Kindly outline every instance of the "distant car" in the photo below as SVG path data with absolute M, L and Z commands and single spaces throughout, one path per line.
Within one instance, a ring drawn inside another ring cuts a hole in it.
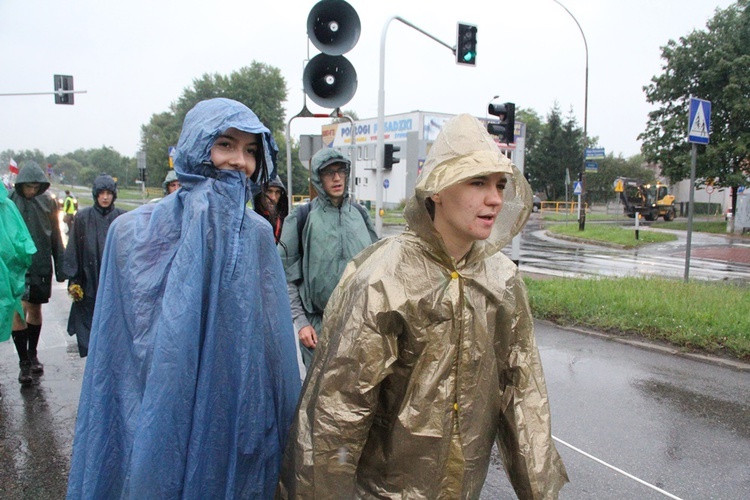
M 535 212 L 539 212 L 541 209 L 541 200 L 538 196 L 534 195 L 533 198 L 533 202 L 532 211 Z

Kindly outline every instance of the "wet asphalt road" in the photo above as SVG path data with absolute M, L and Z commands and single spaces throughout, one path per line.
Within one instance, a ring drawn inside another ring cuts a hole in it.
M 549 390 L 555 436 L 631 474 L 685 499 L 743 499 L 750 493 L 750 367 L 733 368 L 615 342 L 607 338 L 561 329 L 545 322 L 537 322 L 537 335 Z M 11 341 L 0 345 L 0 499 L 51 499 L 64 498 L 79 390 L 85 361 L 78 357 L 74 341 L 65 331 L 69 303 L 63 284 L 55 284 L 51 303 L 44 307 L 45 320 L 41 340 L 40 358 L 45 365 L 45 372 L 31 388 L 21 388 L 17 381 L 17 358 Z M 562 490 L 561 499 L 624 498 L 655 499 L 664 497 L 559 444 L 557 445 L 573 481 Z M 514 498 L 496 455 L 481 498 Z

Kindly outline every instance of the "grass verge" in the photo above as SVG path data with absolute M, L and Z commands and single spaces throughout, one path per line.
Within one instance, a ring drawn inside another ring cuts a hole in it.
M 747 313 L 747 306 L 750 302 L 750 288 L 733 285 L 699 282 L 688 283 L 654 278 L 630 277 L 583 280 L 559 278 L 542 280 L 525 277 L 534 317 L 549 320 L 562 325 L 588 327 L 617 334 L 636 335 L 652 340 L 663 341 L 687 350 L 697 350 L 718 355 L 726 355 L 750 362 L 750 317 Z
M 547 230 L 551 233 L 565 236 L 579 240 L 587 240 L 593 243 L 603 243 L 620 245 L 626 248 L 633 248 L 653 243 L 657 243 L 676 240 L 678 237 L 673 234 L 648 231 L 639 231 L 639 239 L 635 240 L 635 232 L 633 228 L 623 228 L 615 225 L 605 224 L 587 224 L 584 231 L 579 231 L 577 222 L 576 224 L 558 224 L 548 225 Z

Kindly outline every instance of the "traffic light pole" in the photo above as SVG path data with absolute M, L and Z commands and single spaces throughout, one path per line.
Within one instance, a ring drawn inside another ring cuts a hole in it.
M 580 24 L 573 14 L 558 0 L 552 0 L 563 8 L 575 22 L 582 36 L 585 49 L 585 88 L 584 109 L 583 144 L 584 148 L 581 169 L 581 201 L 579 204 L 579 231 L 585 231 L 585 221 L 586 215 L 584 206 L 585 204 L 586 180 L 585 169 L 585 153 L 588 146 L 587 125 L 588 91 L 589 58 L 587 40 Z
M 388 28 L 392 20 L 397 20 L 406 25 L 427 36 L 433 40 L 450 49 L 455 55 L 456 47 L 450 45 L 402 18 L 398 16 L 392 16 L 384 24 L 381 36 L 380 55 L 379 81 L 378 104 L 377 138 L 376 153 L 376 204 L 375 225 L 378 236 L 382 236 L 383 219 L 381 213 L 383 209 L 383 182 L 384 160 L 385 156 L 384 151 L 385 140 L 384 135 L 384 111 L 385 93 L 384 86 L 385 74 L 385 44 Z

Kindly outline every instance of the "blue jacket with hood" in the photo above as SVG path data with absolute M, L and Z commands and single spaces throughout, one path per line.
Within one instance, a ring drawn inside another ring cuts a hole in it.
M 183 188 L 155 204 L 147 204 L 114 220 L 107 237 L 79 409 L 68 490 L 68 498 L 271 498 L 276 485 L 280 461 L 300 387 L 293 331 L 283 271 L 269 224 L 244 206 L 258 186 L 241 172 L 216 169 L 210 161 L 210 149 L 217 136 L 231 127 L 263 138 L 257 168 L 273 175 L 276 146 L 269 131 L 245 105 L 225 98 L 200 102 L 186 115 L 175 158 L 175 169 Z

